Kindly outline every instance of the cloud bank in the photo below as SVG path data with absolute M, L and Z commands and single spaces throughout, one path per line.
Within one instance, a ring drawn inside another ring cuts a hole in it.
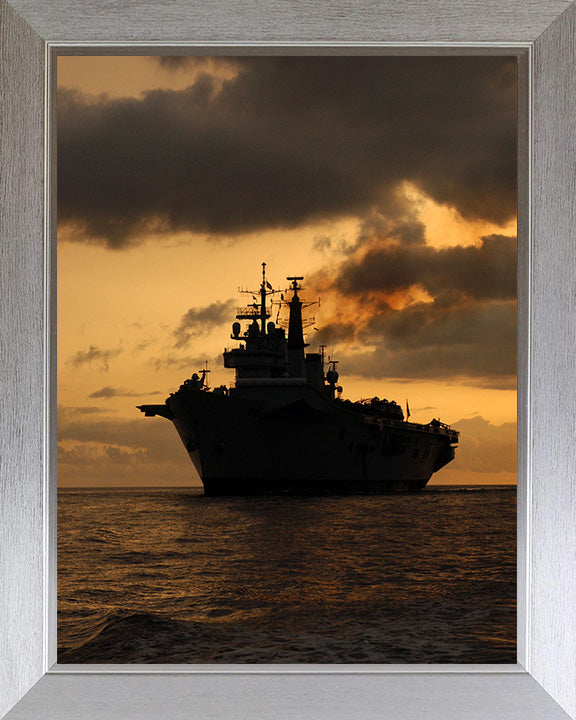
M 472 418 L 464 418 L 452 424 L 460 433 L 460 441 L 456 451 L 454 460 L 433 477 L 436 483 L 451 482 L 461 483 L 464 477 L 466 482 L 481 484 L 490 482 L 515 484 L 517 479 L 517 424 L 511 422 L 495 425 L 479 415 Z
M 376 206 L 393 215 L 400 183 L 409 181 L 437 202 L 456 208 L 463 217 L 503 222 L 513 217 L 516 210 L 516 59 L 500 57 L 263 57 L 235 59 L 239 73 L 218 86 L 207 71 L 184 91 L 154 90 L 137 99 L 86 98 L 76 91 L 63 89 L 58 94 L 58 219 L 81 229 L 74 237 L 121 249 L 138 242 L 146 232 L 192 232 L 233 235 L 271 228 L 293 228 L 319 219 L 366 215 Z
M 403 243 L 384 235 L 370 241 L 368 248 L 362 235 L 345 260 L 335 263 L 311 279 L 320 292 L 336 297 L 336 310 L 319 329 L 317 340 L 329 346 L 338 343 L 340 367 L 355 375 L 377 378 L 381 377 L 456 380 L 466 379 L 473 384 L 488 387 L 513 389 L 516 382 L 516 238 L 497 235 L 484 237 L 478 246 L 437 248 L 411 240 Z M 425 293 L 425 300 L 413 299 L 418 292 Z M 404 297 L 406 304 L 397 304 Z

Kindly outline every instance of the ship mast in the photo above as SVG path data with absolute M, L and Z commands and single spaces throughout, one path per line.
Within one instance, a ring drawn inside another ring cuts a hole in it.
M 266 299 L 267 295 L 266 286 L 266 276 L 265 271 L 266 267 L 266 263 L 262 261 L 262 282 L 260 290 L 260 310 L 261 328 L 261 332 L 263 336 L 266 334 L 266 321 L 269 316 L 266 310 Z
M 266 278 L 266 263 L 262 261 L 262 280 L 259 290 L 251 290 L 238 288 L 240 293 L 252 295 L 254 302 L 245 307 L 239 308 L 236 317 L 239 320 L 251 320 L 256 329 L 256 334 L 263 338 L 268 334 L 266 323 L 270 315 L 266 305 L 266 301 L 268 297 L 276 293 Z

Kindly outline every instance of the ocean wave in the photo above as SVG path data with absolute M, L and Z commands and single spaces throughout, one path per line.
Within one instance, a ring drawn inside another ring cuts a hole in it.
M 219 663 L 356 663 L 373 664 L 429 662 L 442 663 L 516 663 L 515 639 L 508 636 L 506 627 L 514 617 L 514 608 L 502 608 L 498 619 L 502 626 L 497 628 L 489 613 L 479 607 L 472 612 L 465 606 L 456 606 L 449 601 L 434 608 L 421 609 L 416 623 L 414 607 L 408 613 L 405 608 L 391 608 L 368 621 L 350 621 L 345 614 L 336 621 L 320 614 L 313 622 L 283 623 L 280 618 L 259 619 L 253 622 L 229 622 L 227 616 L 219 614 L 204 621 L 178 620 L 148 612 L 120 613 L 109 616 L 95 635 L 75 648 L 61 648 L 58 654 L 58 663 L 179 663 L 190 664 Z M 453 629 L 448 638 L 444 633 L 448 621 Z M 455 616 L 465 620 L 463 624 L 454 621 Z M 474 633 L 469 632 L 469 624 L 476 628 Z
M 191 632 L 193 623 L 176 621 L 146 612 L 112 614 L 101 620 L 97 632 L 77 647 L 58 649 L 58 663 L 112 663 L 155 662 L 154 658 L 160 645 L 175 641 L 178 635 L 179 625 Z

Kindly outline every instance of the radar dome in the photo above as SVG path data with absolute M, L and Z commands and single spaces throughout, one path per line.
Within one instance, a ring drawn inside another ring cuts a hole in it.
M 334 369 L 330 369 L 326 374 L 326 379 L 329 384 L 334 385 L 336 384 L 339 378 L 339 376 L 338 372 Z

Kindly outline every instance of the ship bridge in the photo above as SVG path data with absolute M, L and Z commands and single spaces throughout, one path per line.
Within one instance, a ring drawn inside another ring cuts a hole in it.
M 224 367 L 236 369 L 236 388 L 247 387 L 275 379 L 288 387 L 292 381 L 312 385 L 325 395 L 334 398 L 338 376 L 334 367 L 324 376 L 324 352 L 305 353 L 308 344 L 304 341 L 302 309 L 315 303 L 302 301 L 299 295 L 301 276 L 288 276 L 292 297 L 286 301 L 282 293 L 280 302 L 289 305 L 289 318 L 279 326 L 269 320 L 272 314 L 269 298 L 278 293 L 267 280 L 265 272 L 266 264 L 262 262 L 262 280 L 258 291 L 246 290 L 240 291 L 252 295 L 253 302 L 237 308 L 236 320 L 233 324 L 231 338 L 239 342 L 239 347 L 226 348 L 223 354 Z M 244 331 L 240 321 L 248 321 L 248 326 Z

